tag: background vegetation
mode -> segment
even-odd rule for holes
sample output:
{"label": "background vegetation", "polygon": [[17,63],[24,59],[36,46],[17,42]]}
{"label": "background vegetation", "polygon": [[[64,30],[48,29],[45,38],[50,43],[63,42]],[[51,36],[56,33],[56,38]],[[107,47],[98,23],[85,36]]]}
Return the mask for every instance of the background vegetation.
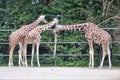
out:
{"label": "background vegetation", "polygon": [[[34,21],[39,15],[44,14],[46,15],[46,18],[49,22],[58,15],[60,15],[59,22],[59,24],[75,24],[85,22],[92,22],[99,25],[99,27],[104,28],[119,28],[120,26],[120,0],[0,0],[0,44],[0,55],[7,55],[9,54],[8,39],[9,35],[11,32],[11,30],[20,29],[21,25],[30,23]],[[57,66],[88,66],[89,59],[88,54],[88,44],[76,44],[70,43],[72,44],[58,44],[57,47],[57,55],[56,60]],[[84,37],[84,33],[81,31],[60,31],[58,34],[58,42],[83,42],[87,40]],[[117,56],[112,57],[113,66],[119,66],[120,64],[120,57],[118,56],[120,53],[120,45],[118,42],[120,41],[120,36],[119,38],[120,33],[120,29],[116,29],[118,30],[107,30],[111,35],[113,39],[113,41],[117,42],[117,43],[113,43],[111,48],[112,54],[116,55],[117,53]],[[47,44],[41,44],[40,47],[40,54],[49,54],[46,56],[40,56],[40,61],[43,66],[53,66],[55,62],[55,60],[50,55],[54,54],[53,53],[50,49]],[[54,36],[51,32],[53,31],[49,30],[42,33],[42,42],[54,42]],[[101,47],[97,45],[94,45],[95,51],[95,64],[97,67],[100,63]],[[8,61],[8,56],[0,56],[0,65],[7,65]],[[14,63],[17,66],[18,56],[14,56]],[[29,45],[28,48],[28,54],[30,54],[31,50],[31,45]],[[17,55],[17,51],[19,47],[16,47],[14,55]],[[108,65],[108,62],[106,57],[105,64]],[[54,45],[55,44],[49,44],[53,49]],[[28,55],[28,60],[30,63],[30,58]]]}

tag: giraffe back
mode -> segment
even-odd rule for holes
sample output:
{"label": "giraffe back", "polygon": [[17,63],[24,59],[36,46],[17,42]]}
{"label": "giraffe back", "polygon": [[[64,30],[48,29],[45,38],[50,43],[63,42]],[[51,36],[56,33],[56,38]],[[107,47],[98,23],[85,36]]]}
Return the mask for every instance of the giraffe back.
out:
{"label": "giraffe back", "polygon": [[18,42],[22,42],[25,37],[27,33],[23,30],[21,29],[19,29],[15,31],[10,34],[9,39],[9,44],[18,43]]}
{"label": "giraffe back", "polygon": [[85,33],[85,37],[88,39],[92,39],[95,43],[99,43],[100,44],[106,42],[110,42],[111,40],[111,35],[106,31],[101,28],[100,28],[96,25],[92,23],[88,23],[90,24],[85,28],[87,28]]}

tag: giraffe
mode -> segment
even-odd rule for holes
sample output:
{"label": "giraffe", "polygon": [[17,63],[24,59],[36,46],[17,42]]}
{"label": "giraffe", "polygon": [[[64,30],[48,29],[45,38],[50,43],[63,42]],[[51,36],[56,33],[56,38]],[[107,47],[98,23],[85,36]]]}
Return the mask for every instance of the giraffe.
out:
{"label": "giraffe", "polygon": [[[27,44],[32,44],[32,52],[31,53],[32,56],[31,56],[31,66],[33,66],[33,56],[34,56],[34,49],[36,44],[36,53],[37,53],[37,65],[40,66],[40,63],[39,63],[39,45],[40,45],[41,35],[40,34],[49,28],[55,25],[58,24],[58,19],[56,18],[54,18],[52,22],[49,23],[44,25],[37,26],[37,27],[30,31],[26,36],[24,39],[24,45],[26,46],[23,49],[26,50],[25,52],[27,51]],[[19,58],[19,63],[21,59],[21,54]],[[22,48],[21,48],[22,49]],[[20,51],[21,51],[21,50]],[[26,53],[25,53],[26,54]]]}
{"label": "giraffe", "polygon": [[[33,22],[29,24],[21,26],[20,29],[18,29],[10,34],[9,39],[9,49],[10,47],[9,56],[9,61],[8,65],[11,66],[13,66],[13,51],[17,44],[20,44],[21,46],[20,47],[24,46],[22,45],[21,45],[22,40],[23,40],[28,32],[36,27],[39,23],[40,22],[48,23],[47,22],[45,18],[45,15],[42,15],[40,16]],[[23,59],[25,60],[25,64],[27,67],[27,63],[26,58],[23,54],[24,58]]]}
{"label": "giraffe", "polygon": [[55,29],[54,28],[53,33],[55,33],[61,30],[80,30],[84,32],[85,34],[85,38],[86,38],[89,45],[89,56],[90,54],[89,63],[89,67],[92,67],[93,69],[94,65],[94,54],[93,43],[101,44],[102,46],[102,53],[103,51],[102,56],[102,60],[100,66],[100,68],[102,68],[105,56],[108,55],[109,63],[109,67],[110,69],[112,65],[111,64],[111,59],[110,50],[109,46],[112,39],[111,38],[110,34],[104,30],[98,27],[98,26],[91,22],[88,22],[79,24],[71,25],[57,25]]}

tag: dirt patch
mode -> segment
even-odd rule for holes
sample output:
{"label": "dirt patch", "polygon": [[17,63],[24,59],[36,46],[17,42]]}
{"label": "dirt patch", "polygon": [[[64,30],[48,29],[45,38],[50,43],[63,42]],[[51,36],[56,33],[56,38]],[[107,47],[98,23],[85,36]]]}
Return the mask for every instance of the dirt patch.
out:
{"label": "dirt patch", "polygon": [[73,67],[0,67],[0,80],[14,80],[12,79],[17,80],[15,79],[24,80],[31,80],[35,79],[42,80],[59,80],[57,79],[62,80],[120,80],[120,68],[114,68],[110,69],[106,68],[101,69],[97,68],[89,68]]}

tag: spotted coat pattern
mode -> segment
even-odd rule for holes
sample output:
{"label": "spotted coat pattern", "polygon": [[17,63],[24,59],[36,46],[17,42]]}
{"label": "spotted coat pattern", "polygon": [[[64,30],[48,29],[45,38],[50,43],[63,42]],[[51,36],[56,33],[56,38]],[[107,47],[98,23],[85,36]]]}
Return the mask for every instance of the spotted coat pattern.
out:
{"label": "spotted coat pattern", "polygon": [[[46,16],[42,15],[38,17],[34,22],[27,25],[25,25],[21,26],[21,28],[11,33],[9,37],[9,49],[10,47],[9,56],[9,64],[7,65],[12,66],[13,66],[13,51],[17,44],[21,43],[25,37],[28,32],[35,28],[38,24],[38,23],[42,21],[42,22],[46,22],[45,17]],[[26,58],[24,55],[26,54],[23,55],[24,57],[25,60]],[[26,61],[25,64],[27,65]]]}
{"label": "spotted coat pattern", "polygon": [[[36,48],[37,56],[37,60],[38,66],[40,66],[39,59],[39,48],[41,36],[40,34],[49,28],[57,24],[58,24],[58,20],[56,17],[53,21],[47,24],[38,26],[29,32],[24,39],[23,43],[24,42],[23,44],[25,45],[30,44],[34,45],[32,47],[32,55],[31,62],[31,66],[33,66],[33,61],[34,51],[35,43],[37,47]],[[27,48],[28,47],[24,48],[27,49]]]}
{"label": "spotted coat pattern", "polygon": [[57,25],[55,29],[54,28],[53,33],[55,33],[61,30],[79,30],[84,31],[85,35],[86,40],[87,39],[89,46],[90,51],[89,49],[90,58],[89,63],[89,67],[94,67],[94,57],[93,42],[94,42],[98,44],[101,44],[102,46],[103,53],[102,60],[100,66],[101,68],[103,65],[104,59],[106,55],[107,54],[108,54],[109,60],[109,69],[112,65],[111,64],[110,52],[109,45],[111,41],[111,37],[109,33],[106,31],[100,28],[96,25],[94,23],[88,22],[86,23],[77,24],[73,25]]}

